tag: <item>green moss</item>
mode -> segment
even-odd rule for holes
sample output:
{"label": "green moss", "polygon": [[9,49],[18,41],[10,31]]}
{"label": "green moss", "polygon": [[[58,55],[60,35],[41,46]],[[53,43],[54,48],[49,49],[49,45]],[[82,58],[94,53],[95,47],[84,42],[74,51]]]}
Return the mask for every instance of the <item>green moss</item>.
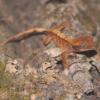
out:
{"label": "green moss", "polygon": [[65,100],[65,98],[62,94],[62,96],[60,96],[59,100]]}
{"label": "green moss", "polygon": [[5,67],[5,64],[0,61],[0,72],[4,71]]}
{"label": "green moss", "polygon": [[28,96],[23,96],[23,100],[30,100],[30,97]]}
{"label": "green moss", "polygon": [[3,72],[5,73],[0,73],[0,89],[3,88],[9,89],[11,87],[12,81],[12,75],[9,73],[7,73]]}

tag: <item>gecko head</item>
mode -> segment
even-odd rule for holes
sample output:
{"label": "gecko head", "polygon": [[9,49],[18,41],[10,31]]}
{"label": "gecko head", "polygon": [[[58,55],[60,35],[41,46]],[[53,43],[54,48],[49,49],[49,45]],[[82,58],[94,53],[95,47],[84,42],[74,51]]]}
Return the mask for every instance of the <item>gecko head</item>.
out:
{"label": "gecko head", "polygon": [[97,51],[95,50],[87,50],[89,51],[82,52],[80,53],[86,55],[88,57],[92,57],[96,55],[97,53]]}
{"label": "gecko head", "polygon": [[89,45],[91,44],[86,45],[84,42],[81,46],[75,46],[74,48],[76,53],[83,54],[87,56],[87,57],[91,57],[97,54],[97,51],[94,45]]}
{"label": "gecko head", "polygon": [[97,54],[96,47],[96,45],[94,41],[93,42],[93,37],[89,36],[87,37],[85,37],[83,41],[82,39],[79,46],[74,46],[75,52],[79,53],[84,54],[89,57],[93,56]]}

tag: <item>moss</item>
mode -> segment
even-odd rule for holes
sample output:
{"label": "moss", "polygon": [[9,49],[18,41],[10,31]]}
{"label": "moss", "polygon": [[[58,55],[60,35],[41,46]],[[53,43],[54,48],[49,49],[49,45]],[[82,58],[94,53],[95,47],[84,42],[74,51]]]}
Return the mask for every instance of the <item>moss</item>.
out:
{"label": "moss", "polygon": [[59,100],[65,100],[65,98],[62,94],[59,98]]}
{"label": "moss", "polygon": [[11,87],[12,81],[12,75],[8,73],[0,73],[0,89],[3,88],[9,89]]}
{"label": "moss", "polygon": [[28,96],[23,96],[23,100],[30,100],[30,97]]}
{"label": "moss", "polygon": [[1,73],[0,71],[0,94],[5,93],[7,92],[10,86],[9,87],[10,82],[8,82],[7,78],[5,78],[3,70]]}
{"label": "moss", "polygon": [[4,71],[5,67],[5,64],[0,61],[0,72]]}

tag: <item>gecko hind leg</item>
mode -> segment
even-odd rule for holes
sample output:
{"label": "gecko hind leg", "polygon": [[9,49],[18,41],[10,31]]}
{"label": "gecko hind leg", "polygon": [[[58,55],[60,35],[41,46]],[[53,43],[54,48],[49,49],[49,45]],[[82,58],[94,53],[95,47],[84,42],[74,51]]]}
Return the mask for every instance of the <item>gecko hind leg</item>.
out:
{"label": "gecko hind leg", "polygon": [[69,69],[70,65],[69,53],[67,52],[63,52],[61,55],[64,68],[65,70],[66,68]]}

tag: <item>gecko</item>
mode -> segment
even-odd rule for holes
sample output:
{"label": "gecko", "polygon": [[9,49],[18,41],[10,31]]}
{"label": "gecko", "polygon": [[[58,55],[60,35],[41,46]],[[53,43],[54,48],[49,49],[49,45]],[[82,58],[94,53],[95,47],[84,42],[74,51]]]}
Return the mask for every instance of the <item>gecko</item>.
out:
{"label": "gecko", "polygon": [[95,42],[93,41],[93,37],[90,35],[80,36],[82,37],[77,38],[73,38],[70,36],[65,35],[62,31],[64,28],[69,27],[70,27],[70,24],[67,22],[65,22],[51,29],[39,28],[32,28],[23,32],[18,33],[15,35],[11,37],[0,43],[1,46],[5,45],[12,42],[17,42],[21,40],[29,37],[36,34],[44,34],[47,36],[44,39],[43,43],[46,45],[47,45],[52,41],[60,48],[64,51],[62,53],[61,55],[63,63],[64,69],[67,68],[69,68],[69,57],[70,53],[79,53],[88,51],[92,50],[96,50],[95,47]]}

